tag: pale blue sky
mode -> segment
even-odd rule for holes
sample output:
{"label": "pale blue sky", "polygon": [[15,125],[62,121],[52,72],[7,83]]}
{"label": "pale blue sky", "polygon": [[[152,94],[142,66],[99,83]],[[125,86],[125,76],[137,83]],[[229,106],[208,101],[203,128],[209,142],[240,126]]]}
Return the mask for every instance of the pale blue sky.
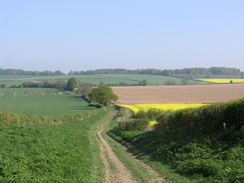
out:
{"label": "pale blue sky", "polygon": [[244,0],[206,0],[202,1],[192,0],[85,0],[43,0],[39,1],[33,0],[0,0],[0,68],[19,68],[29,70],[60,70],[64,71],[75,70],[83,70],[99,68],[127,68],[131,69],[142,68],[152,68],[165,69],[191,67],[225,66],[236,67],[244,70]]}

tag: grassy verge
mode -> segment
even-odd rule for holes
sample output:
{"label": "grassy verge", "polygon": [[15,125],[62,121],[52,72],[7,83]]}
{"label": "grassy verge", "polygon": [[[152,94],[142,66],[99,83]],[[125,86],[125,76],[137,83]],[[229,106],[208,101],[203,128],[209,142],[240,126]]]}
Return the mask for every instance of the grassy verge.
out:
{"label": "grassy verge", "polygon": [[[114,130],[110,130],[109,132],[108,130],[108,136],[105,136],[105,137],[107,141],[113,149],[119,158],[125,165],[130,171],[137,181],[144,183],[148,183],[154,176],[148,172],[147,168],[143,167],[141,163],[134,159],[136,158],[150,166],[162,176],[167,182],[188,183],[192,183],[196,182],[189,179],[176,173],[168,166],[156,161],[153,161],[150,156],[147,155],[127,142],[120,137],[122,136],[114,132]],[[117,128],[118,126],[118,121],[117,124],[114,120],[113,125],[111,125],[111,129]]]}

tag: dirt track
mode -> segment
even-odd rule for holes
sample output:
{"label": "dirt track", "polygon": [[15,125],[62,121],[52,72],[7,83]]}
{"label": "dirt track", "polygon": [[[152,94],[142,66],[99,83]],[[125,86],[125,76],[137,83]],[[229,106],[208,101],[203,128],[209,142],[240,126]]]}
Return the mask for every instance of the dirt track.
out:
{"label": "dirt track", "polygon": [[104,164],[105,168],[105,183],[137,183],[132,177],[132,176],[125,166],[124,165],[118,158],[115,154],[110,146],[103,137],[102,134],[105,129],[106,131],[106,127],[111,119],[110,120],[109,116],[107,120],[106,118],[103,124],[104,125],[99,126],[96,132],[96,135],[100,146],[101,154],[101,158]]}
{"label": "dirt track", "polygon": [[[110,145],[109,144],[105,139],[103,136],[107,130],[108,126],[112,119],[114,115],[114,113],[110,113],[104,118],[103,118],[100,124],[97,128],[96,133],[96,137],[98,141],[100,147],[101,153],[101,158],[104,164],[105,170],[105,183],[140,183],[134,179],[130,172],[127,168],[120,160],[114,152]],[[150,183],[164,183],[169,182],[165,180],[167,179],[162,178],[159,174],[148,165],[142,162],[137,159],[131,154],[131,157],[135,158],[134,159],[133,161],[137,161],[139,164],[147,169],[147,174],[143,175],[148,177],[150,181]],[[124,150],[126,151],[126,147]]]}
{"label": "dirt track", "polygon": [[151,104],[174,103],[209,103],[226,101],[235,99],[244,98],[244,84],[220,84],[216,85],[198,85],[164,86],[147,86],[125,87],[112,87],[113,91],[119,96],[118,104]]}

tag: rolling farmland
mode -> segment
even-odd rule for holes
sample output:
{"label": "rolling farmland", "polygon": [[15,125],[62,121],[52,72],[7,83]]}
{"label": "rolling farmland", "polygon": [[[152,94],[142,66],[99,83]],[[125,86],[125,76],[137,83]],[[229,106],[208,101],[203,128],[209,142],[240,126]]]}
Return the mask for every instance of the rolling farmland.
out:
{"label": "rolling farmland", "polygon": [[184,103],[195,104],[208,103],[219,102],[237,99],[244,97],[244,84],[236,84],[232,85],[228,84],[227,85],[223,84],[224,85],[196,85],[188,86],[190,85],[182,86],[158,86],[124,87],[113,87],[113,91],[119,96],[118,104],[125,104],[129,105],[140,104],[186,104]]}
{"label": "rolling farmland", "polygon": [[[52,82],[63,81],[67,82],[68,78],[74,77],[78,79],[80,81],[86,83],[90,83],[95,85],[99,85],[101,82],[106,85],[115,85],[121,83],[121,82],[126,83],[129,85],[134,85],[143,80],[147,80],[147,84],[150,85],[164,85],[166,81],[171,81],[175,82],[176,86],[182,84],[182,79],[179,77],[157,76],[159,75],[136,74],[95,74],[93,75],[71,75],[49,76],[27,76],[23,75],[17,76],[0,76],[0,84],[5,84],[6,86],[17,85],[21,84],[25,81],[48,81]],[[208,82],[193,80],[187,80],[188,85],[189,84],[205,84]]]}
{"label": "rolling farmland", "polygon": [[[211,117],[204,118],[205,114],[219,117],[219,113],[210,113],[215,110],[209,103],[226,101],[244,97],[244,84],[213,84],[209,85],[151,86],[128,86],[112,87],[113,91],[119,96],[118,104],[131,109],[134,113],[127,112],[121,114],[113,108],[107,107],[100,109],[92,108],[78,93],[48,88],[0,88],[0,124],[1,138],[0,143],[1,147],[0,154],[5,160],[0,166],[0,181],[29,182],[106,182],[116,182],[119,176],[120,182],[158,182],[169,182],[163,178],[165,168],[163,164],[155,165],[162,160],[166,162],[167,170],[172,171],[174,175],[166,173],[167,178],[181,182],[185,182],[186,177],[192,175],[184,170],[191,171],[190,167],[198,172],[198,163],[208,163],[200,173],[207,171],[213,171],[217,176],[222,176],[222,169],[211,169],[217,167],[223,167],[222,162],[214,159],[200,159],[199,162],[192,157],[187,163],[184,158],[190,156],[187,152],[177,154],[175,149],[172,153],[168,148],[174,149],[173,141],[181,151],[190,147],[194,156],[199,156],[199,152],[205,151],[204,156],[211,157],[214,152],[218,153],[218,158],[223,158],[219,151],[203,146],[206,140],[199,136],[200,142],[195,142],[188,132],[206,130],[219,120],[211,121]],[[78,76],[79,80],[85,82],[92,82],[93,84],[126,82],[134,85],[147,76],[147,84],[152,85],[164,84],[169,79],[175,79],[176,84],[181,84],[182,80],[180,78],[140,75],[109,75],[82,76]],[[0,81],[5,81],[7,86],[25,81],[42,81],[47,80],[51,82],[61,81],[67,81],[70,76],[54,76],[50,77],[26,77],[17,79],[4,77]],[[152,151],[156,156],[156,163],[149,161],[150,166],[157,167],[159,174],[137,160],[113,139],[123,143],[129,143],[132,151],[142,152],[142,159],[150,159]],[[179,136],[158,134],[154,130],[159,126],[169,125],[164,129],[175,129]],[[231,174],[235,178],[241,174],[242,166],[237,158],[235,168],[230,160],[225,162],[234,170]],[[233,143],[233,150],[241,155],[243,149],[238,147]],[[177,160],[163,157],[169,157],[168,152],[181,159]],[[219,149],[232,157],[232,152],[222,150],[222,143]],[[212,180],[214,176],[205,175],[200,180],[205,181],[207,176]],[[229,174],[222,177],[226,180],[232,180]],[[188,134],[182,137],[179,133],[185,130]],[[224,110],[229,111],[222,105],[218,109]],[[231,122],[231,118],[226,118],[226,122]],[[120,176],[122,171],[125,176]],[[196,80],[196,84],[202,83]],[[110,137],[105,134],[110,129],[108,133]],[[214,137],[210,143],[214,143]],[[134,141],[139,144],[130,143]],[[166,120],[171,120],[170,124]],[[166,152],[166,156],[161,156]],[[186,109],[182,111],[177,109]]]}
{"label": "rolling farmland", "polygon": [[20,113],[32,115],[39,115],[50,116],[70,114],[74,114],[83,113],[88,111],[94,109],[93,107],[89,107],[87,102],[83,100],[80,96],[66,94],[55,89],[25,88],[10,89],[6,88],[7,89],[0,89],[0,99],[1,103],[0,107],[0,111],[7,111]]}

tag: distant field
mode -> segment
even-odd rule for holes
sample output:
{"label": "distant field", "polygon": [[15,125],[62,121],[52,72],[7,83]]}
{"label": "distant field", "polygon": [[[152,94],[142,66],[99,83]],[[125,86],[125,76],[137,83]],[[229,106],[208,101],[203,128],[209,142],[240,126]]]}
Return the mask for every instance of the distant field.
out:
{"label": "distant field", "polygon": [[224,84],[231,83],[244,83],[244,79],[239,79],[227,78],[229,79],[225,78],[219,79],[213,78],[215,79],[211,78],[206,79],[206,78],[204,79],[202,78],[197,80],[204,81],[214,83]]}
{"label": "distant field", "polygon": [[209,103],[226,101],[235,99],[244,98],[244,84],[223,84],[219,85],[196,85],[174,86],[158,86],[124,87],[113,87],[113,91],[119,96],[119,104],[151,104],[182,104],[187,103],[194,104]]}
{"label": "distant field", "polygon": [[183,74],[179,74],[177,75],[173,75],[177,77],[188,78],[192,78],[196,79],[203,78],[209,79],[207,78],[233,78],[240,79],[244,77],[240,75],[239,76],[237,75],[208,75],[210,76],[202,75],[195,75],[187,74],[181,75]]}
{"label": "distant field", "polygon": [[[0,89],[0,111],[7,111],[35,115],[46,115],[46,116],[50,115],[54,116],[56,115],[75,114],[82,113],[94,109],[94,108],[88,106],[88,103],[78,96],[74,96],[65,94],[59,94],[58,90],[52,89],[32,89],[28,88],[22,89],[10,89]],[[13,93],[17,96],[9,96],[9,94],[13,94]]]}
{"label": "distant field", "polygon": [[[182,84],[182,78],[153,75],[135,74],[98,74],[96,75],[72,75],[50,76],[41,76],[37,77],[25,76],[0,76],[0,84],[5,84],[6,86],[17,85],[21,84],[25,81],[31,81],[33,80],[38,81],[42,81],[47,80],[51,82],[62,81],[67,81],[69,78],[74,77],[81,81],[82,82],[98,85],[102,82],[104,83],[102,84],[118,84],[122,82],[129,84],[136,84],[141,81],[143,80],[147,80],[147,84],[150,85],[164,85],[166,81],[174,81],[176,85]],[[193,80],[187,80],[187,84],[206,84],[206,82]]]}

